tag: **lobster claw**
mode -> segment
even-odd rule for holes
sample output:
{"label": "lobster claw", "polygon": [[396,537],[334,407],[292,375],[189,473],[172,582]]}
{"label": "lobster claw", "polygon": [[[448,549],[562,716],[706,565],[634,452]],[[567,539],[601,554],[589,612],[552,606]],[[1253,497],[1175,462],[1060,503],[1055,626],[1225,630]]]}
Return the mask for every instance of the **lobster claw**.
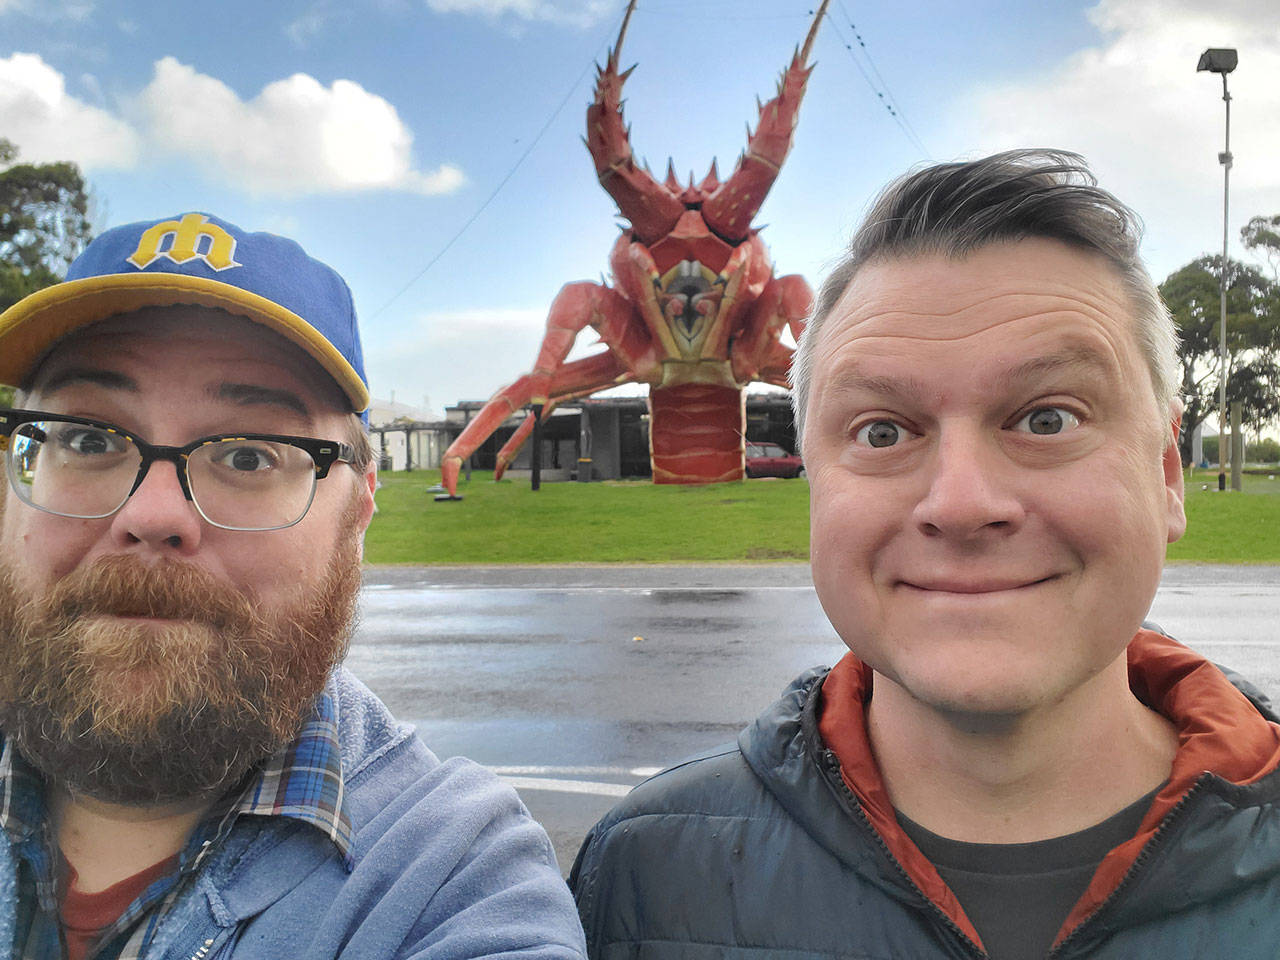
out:
{"label": "lobster claw", "polygon": [[790,64],[783,74],[775,97],[759,107],[758,123],[754,132],[748,129],[748,145],[731,176],[710,195],[701,208],[705,222],[719,235],[732,242],[737,242],[746,236],[790,149],[799,109],[812,68],[805,65],[829,0],[823,0],[816,13],[803,47],[796,51]]}
{"label": "lobster claw", "polygon": [[623,120],[621,89],[635,66],[619,74],[618,67],[621,46],[637,0],[630,0],[616,43],[609,54],[604,68],[598,69],[595,97],[587,112],[587,145],[593,159],[600,184],[614,199],[622,216],[630,221],[637,238],[645,242],[654,242],[673,228],[685,209],[676,192],[655,180],[649,172],[635,162],[627,128]]}

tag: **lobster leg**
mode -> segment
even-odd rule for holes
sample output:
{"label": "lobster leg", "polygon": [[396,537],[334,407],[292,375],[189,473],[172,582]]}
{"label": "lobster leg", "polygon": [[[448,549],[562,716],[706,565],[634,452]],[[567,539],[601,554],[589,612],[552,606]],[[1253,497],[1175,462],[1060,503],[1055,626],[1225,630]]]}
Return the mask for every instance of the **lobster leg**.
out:
{"label": "lobster leg", "polygon": [[[568,393],[559,392],[562,385],[566,388],[572,376],[578,375],[573,370],[575,363],[562,368],[562,374],[570,371],[571,377],[557,377],[552,386],[552,397],[543,408],[542,417],[546,418],[558,405],[590,395],[601,388],[599,380],[600,370],[604,369],[604,364],[598,362],[599,357],[608,358],[608,353],[587,359],[593,362],[590,372],[584,375],[592,381],[587,387]],[[536,421],[531,410],[525,420],[498,453],[494,477],[495,481],[500,479],[532,432]],[[610,385],[627,381],[629,377],[618,375]]]}
{"label": "lobster leg", "polygon": [[679,356],[679,348],[665,318],[657,297],[659,286],[659,273],[655,260],[647,247],[639,243],[631,243],[626,252],[626,268],[632,272],[636,281],[637,297],[636,310],[653,342],[659,346],[664,356],[670,357]]}
{"label": "lobster leg", "polygon": [[788,320],[788,325],[794,341],[798,346],[807,324],[808,317],[812,310],[812,301],[809,308],[801,316],[794,316]]}
{"label": "lobster leg", "polygon": [[732,345],[730,358],[735,379],[739,382],[747,382],[755,378],[760,370],[773,360],[771,353],[778,345],[777,338],[783,326],[789,325],[792,331],[803,330],[803,321],[812,307],[812,292],[804,279],[796,274],[771,279],[760,296],[752,305],[745,322],[743,332]]}
{"label": "lobster leg", "polygon": [[758,380],[773,385],[789,389],[791,385],[789,375],[794,351],[778,343],[768,363],[760,369],[756,376]]}
{"label": "lobster leg", "polygon": [[[531,409],[525,419],[499,451],[497,455],[494,476],[495,481],[500,480],[508,467],[514,460],[523,445],[531,434],[539,419]],[[552,400],[543,406],[542,416],[549,416],[557,404]]]}
{"label": "lobster leg", "polygon": [[[531,401],[533,388],[530,375],[525,375],[497,393],[446,450],[442,463],[442,483],[451,495],[456,495],[457,479],[463,462],[509,417]],[[632,379],[625,367],[610,353],[602,353],[562,366],[550,385],[553,398],[558,402],[571,395],[582,395]]]}
{"label": "lobster leg", "polygon": [[[532,372],[528,375],[532,391],[529,400],[535,403],[545,403],[549,396],[552,379],[560,368],[580,332],[589,325],[595,328],[612,348],[616,340],[621,348],[625,339],[622,334],[632,315],[632,305],[621,294],[607,286],[588,282],[566,283],[553,302],[549,312],[543,341]],[[637,344],[625,343],[627,347],[639,351]]]}
{"label": "lobster leg", "polygon": [[750,261],[754,255],[763,255],[762,246],[757,238],[753,238],[735,247],[726,265],[721,269],[716,281],[724,292],[718,307],[717,324],[708,336],[703,352],[705,356],[726,357],[736,324],[733,319],[744,301],[749,303],[753,294],[748,276]]}

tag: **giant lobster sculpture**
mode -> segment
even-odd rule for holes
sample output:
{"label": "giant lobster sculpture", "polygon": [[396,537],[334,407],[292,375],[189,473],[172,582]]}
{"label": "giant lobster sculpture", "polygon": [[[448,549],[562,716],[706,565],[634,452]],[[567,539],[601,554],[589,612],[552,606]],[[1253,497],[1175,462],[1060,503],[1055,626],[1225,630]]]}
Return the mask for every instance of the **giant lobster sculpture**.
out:
{"label": "giant lobster sculpture", "polygon": [[[587,110],[587,142],[600,182],[629,223],[609,255],[615,285],[580,282],[565,285],[552,304],[535,368],[496,394],[445,452],[443,485],[454,495],[461,464],[509,417],[528,404],[541,405],[544,417],[559,403],[628,381],[649,383],[650,449],[653,477],[656,483],[708,483],[742,479],[745,414],[743,387],[753,379],[786,387],[792,350],[778,340],[785,326],[798,338],[813,298],[808,284],[798,275],[775,277],[768,253],[752,222],[786,158],[811,67],[805,65],[829,0],[822,1],[805,41],[782,76],[776,96],[759,108],[759,122],[730,178],[720,182],[714,162],[702,182],[680,185],[670,164],[665,183],[635,163],[621,109],[621,89],[630,71],[618,72],[619,53],[636,0],[631,0],[616,43],[597,79],[594,100]],[[590,325],[609,350],[572,363],[564,362],[578,334]],[[536,424],[531,412],[499,453],[495,479],[500,477]]]}

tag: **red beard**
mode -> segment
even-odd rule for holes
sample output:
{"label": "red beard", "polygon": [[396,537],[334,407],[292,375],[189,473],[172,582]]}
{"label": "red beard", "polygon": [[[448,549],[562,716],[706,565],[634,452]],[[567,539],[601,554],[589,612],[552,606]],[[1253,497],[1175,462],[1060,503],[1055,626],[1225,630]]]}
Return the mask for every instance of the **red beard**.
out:
{"label": "red beard", "polygon": [[[103,558],[65,578],[44,596],[28,596],[9,563],[0,561],[0,730],[15,736],[22,755],[48,779],[106,802],[148,806],[220,794],[293,739],[328,676],[345,654],[360,584],[358,540],[345,537],[324,579],[283,609],[268,610],[200,568],[182,561],[145,562],[133,557]],[[131,617],[159,618],[163,622],[122,619]]]}

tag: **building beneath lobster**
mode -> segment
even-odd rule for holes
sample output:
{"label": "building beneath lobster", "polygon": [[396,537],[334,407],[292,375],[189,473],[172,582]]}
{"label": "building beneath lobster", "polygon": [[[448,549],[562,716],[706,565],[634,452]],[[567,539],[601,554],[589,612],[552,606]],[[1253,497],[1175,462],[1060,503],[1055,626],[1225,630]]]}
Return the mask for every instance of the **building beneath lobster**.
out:
{"label": "building beneath lobster", "polygon": [[[543,481],[572,480],[589,481],[650,478],[651,474],[649,439],[650,415],[645,397],[590,397],[560,405],[540,424],[541,472]],[[746,397],[746,441],[776,443],[788,450],[795,450],[795,430],[789,395],[782,393],[748,393]],[[525,419],[523,412],[508,419],[471,455],[471,467],[480,470],[494,470],[499,452]],[[446,421],[422,425],[424,430],[448,432],[450,443],[485,406],[484,401],[462,401],[446,409]],[[528,478],[532,464],[532,442],[524,444],[504,475],[512,479]],[[418,462],[415,467],[439,466],[435,463]]]}

